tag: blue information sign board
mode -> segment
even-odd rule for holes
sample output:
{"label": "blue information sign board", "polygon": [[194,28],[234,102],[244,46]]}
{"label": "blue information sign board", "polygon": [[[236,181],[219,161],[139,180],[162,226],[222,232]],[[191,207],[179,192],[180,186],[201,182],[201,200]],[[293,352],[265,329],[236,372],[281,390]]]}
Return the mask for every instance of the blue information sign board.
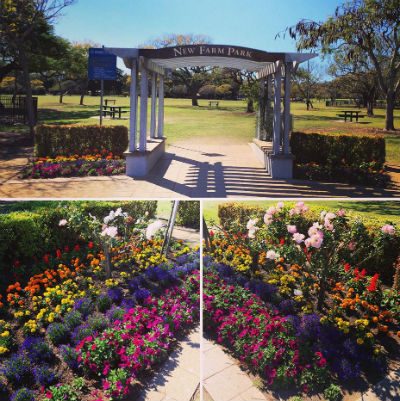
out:
{"label": "blue information sign board", "polygon": [[88,76],[89,80],[116,80],[116,56],[112,54],[108,53],[102,48],[89,48]]}

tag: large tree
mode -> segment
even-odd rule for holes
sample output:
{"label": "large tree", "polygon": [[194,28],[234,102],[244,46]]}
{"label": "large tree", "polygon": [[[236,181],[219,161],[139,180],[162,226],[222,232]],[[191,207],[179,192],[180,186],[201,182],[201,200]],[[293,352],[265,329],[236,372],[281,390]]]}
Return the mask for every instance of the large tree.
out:
{"label": "large tree", "polygon": [[365,107],[367,108],[367,116],[374,116],[374,107],[379,91],[378,78],[375,69],[361,51],[357,56],[350,60],[342,53],[335,54],[334,61],[329,68],[329,73],[334,77],[339,79],[335,81],[342,88],[354,99]]}
{"label": "large tree", "polygon": [[386,113],[385,130],[394,130],[394,112],[395,100],[400,90],[400,0],[353,0],[337,8],[334,16],[330,17],[325,21],[321,22],[302,20],[288,30],[291,37],[297,40],[297,45],[299,50],[305,49],[320,48],[324,53],[345,51],[350,60],[356,52],[362,51],[376,70],[379,86],[386,99]]}
{"label": "large tree", "polygon": [[[199,67],[191,67],[179,68],[173,71],[172,75],[172,79],[176,85],[184,85],[187,89],[188,93],[192,100],[192,106],[198,106],[198,93],[201,87],[203,87],[208,81],[210,68],[201,66]],[[208,44],[212,42],[207,36],[201,35],[185,34],[187,35],[179,34],[170,34],[157,39],[153,40],[142,46],[143,47],[148,47],[157,48],[178,46],[200,44]]]}
{"label": "large tree", "polygon": [[307,110],[310,110],[310,108],[313,108],[312,99],[316,97],[318,86],[320,83],[320,76],[318,72],[317,67],[314,63],[308,62],[306,67],[301,67],[297,69],[293,76],[294,82],[295,83],[294,87],[298,90],[302,97],[305,101]]}
{"label": "large tree", "polygon": [[[24,78],[24,82],[27,104],[28,123],[30,128],[30,132],[33,137],[35,120],[32,98],[32,90],[30,77],[32,56],[37,50],[37,46],[41,45],[40,36],[44,33],[48,32],[53,21],[59,14],[62,9],[74,2],[74,0],[1,0],[0,5],[0,48],[3,55],[3,72],[7,65],[13,64],[14,69],[17,65],[21,70]],[[6,60],[6,64],[4,66],[4,60]]]}

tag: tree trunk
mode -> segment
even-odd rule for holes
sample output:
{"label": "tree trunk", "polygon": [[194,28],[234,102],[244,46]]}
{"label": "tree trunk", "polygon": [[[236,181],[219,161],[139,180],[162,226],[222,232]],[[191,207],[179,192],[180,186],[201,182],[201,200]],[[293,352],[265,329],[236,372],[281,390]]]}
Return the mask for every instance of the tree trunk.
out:
{"label": "tree trunk", "polygon": [[192,106],[199,106],[197,96],[197,94],[193,94],[191,99],[192,101]]}
{"label": "tree trunk", "polygon": [[254,111],[254,103],[253,99],[248,99],[247,104],[247,108],[246,112],[249,113],[253,113]]}
{"label": "tree trunk", "polygon": [[85,92],[82,92],[80,98],[80,105],[84,105],[84,100]]}
{"label": "tree trunk", "polygon": [[322,311],[324,305],[325,297],[325,290],[326,292],[325,285],[325,280],[322,278],[319,283],[319,289],[317,307],[318,311]]}
{"label": "tree trunk", "polygon": [[59,102],[61,105],[63,102],[63,98],[64,94],[65,93],[61,92],[60,91]]}
{"label": "tree trunk", "polygon": [[374,115],[374,102],[373,100],[369,100],[367,103],[367,114],[369,117],[373,117]]}
{"label": "tree trunk", "polygon": [[21,49],[19,49],[19,55],[20,63],[22,68],[24,81],[25,85],[26,103],[28,120],[28,124],[31,137],[33,138],[34,136],[35,119],[33,103],[32,95],[32,91],[30,78],[29,67],[29,62],[24,49],[21,45]]}
{"label": "tree trunk", "polygon": [[107,278],[111,278],[111,259],[109,249],[107,245],[104,246],[105,260],[105,270],[106,276]]}
{"label": "tree trunk", "polygon": [[395,130],[394,123],[394,115],[395,97],[395,93],[393,92],[388,92],[386,98],[387,105],[386,106],[386,115],[385,126],[385,130],[389,131],[393,131]]}

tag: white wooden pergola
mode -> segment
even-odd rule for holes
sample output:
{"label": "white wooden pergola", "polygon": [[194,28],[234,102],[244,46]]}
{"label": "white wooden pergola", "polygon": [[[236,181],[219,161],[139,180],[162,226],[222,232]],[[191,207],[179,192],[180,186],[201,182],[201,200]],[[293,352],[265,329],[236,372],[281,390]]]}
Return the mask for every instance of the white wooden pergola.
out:
{"label": "white wooden pergola", "polygon": [[[127,176],[145,176],[165,151],[164,124],[164,80],[171,70],[184,67],[205,66],[230,68],[255,72],[260,82],[261,91],[268,104],[272,103],[271,107],[265,107],[262,120],[272,118],[272,151],[267,162],[273,178],[292,178],[293,157],[290,150],[290,111],[291,75],[298,65],[316,56],[316,54],[294,53],[274,53],[243,47],[223,45],[210,45],[191,45],[154,49],[118,48],[105,48],[106,51],[122,58],[125,64],[131,71],[129,149],[125,154],[127,162]],[[151,80],[151,91],[150,126],[148,127],[147,109],[149,95],[148,91],[149,79]],[[140,114],[138,117],[138,97],[140,93]],[[140,88],[138,94],[137,87],[140,72]],[[282,110],[282,82],[284,90]],[[139,116],[139,131],[137,120]]]}

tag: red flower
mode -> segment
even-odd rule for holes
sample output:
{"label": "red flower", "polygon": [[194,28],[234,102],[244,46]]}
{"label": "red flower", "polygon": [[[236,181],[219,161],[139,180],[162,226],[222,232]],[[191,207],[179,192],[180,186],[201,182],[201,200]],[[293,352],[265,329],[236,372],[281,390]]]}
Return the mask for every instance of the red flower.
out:
{"label": "red flower", "polygon": [[48,399],[52,399],[53,397],[53,395],[51,391],[47,391],[46,394],[46,398]]}
{"label": "red flower", "polygon": [[43,257],[43,259],[44,263],[49,264],[49,255],[47,254],[46,253]]}
{"label": "red flower", "polygon": [[76,251],[79,251],[80,249],[79,243],[78,245],[77,243],[74,247],[75,252]]}
{"label": "red flower", "polygon": [[57,249],[56,251],[56,255],[57,259],[61,259],[62,255],[62,253],[60,249]]}
{"label": "red flower", "polygon": [[346,263],[345,262],[344,267],[345,272],[349,272],[350,268],[351,270],[351,265],[349,263]]}
{"label": "red flower", "polygon": [[211,229],[209,232],[210,237],[213,237],[214,235],[214,233]]}
{"label": "red flower", "polygon": [[370,284],[367,288],[368,291],[371,292],[375,291],[377,288],[377,282],[379,278],[379,274],[375,274],[371,279]]}
{"label": "red flower", "polygon": [[94,245],[92,241],[91,240],[88,244],[88,248],[91,249],[92,249]]}
{"label": "red flower", "polygon": [[19,268],[21,264],[19,260],[15,260],[13,263],[13,265],[15,268]]}
{"label": "red flower", "polygon": [[70,250],[69,246],[65,246],[64,249],[65,252],[69,252]]}
{"label": "red flower", "polygon": [[280,240],[280,245],[284,245],[285,244],[285,240],[286,239],[282,238]]}
{"label": "red flower", "polygon": [[362,269],[361,273],[360,274],[361,277],[365,277],[366,273],[367,273],[366,270],[367,269]]}

